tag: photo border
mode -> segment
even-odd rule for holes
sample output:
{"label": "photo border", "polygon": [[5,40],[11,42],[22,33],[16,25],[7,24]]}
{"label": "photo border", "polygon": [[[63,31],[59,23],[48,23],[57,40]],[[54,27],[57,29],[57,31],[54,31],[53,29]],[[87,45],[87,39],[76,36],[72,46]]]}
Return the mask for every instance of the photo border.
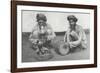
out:
{"label": "photo border", "polygon": [[[77,4],[79,5],[75,4],[70,4],[56,3],[41,2],[22,1],[11,1],[11,71],[12,73],[17,72],[21,72],[36,71],[41,71],[50,70],[54,70],[69,69],[84,68],[88,68],[97,67],[97,10],[97,6],[95,5],[83,5],[79,4],[81,5]],[[32,6],[37,6],[52,7],[67,8],[72,8],[87,9],[93,9],[94,11],[94,31],[95,33],[96,32],[95,34],[94,32],[94,60],[94,64],[90,64],[78,65],[71,65],[57,66],[43,67],[26,68],[17,68],[17,5],[21,5]]]}

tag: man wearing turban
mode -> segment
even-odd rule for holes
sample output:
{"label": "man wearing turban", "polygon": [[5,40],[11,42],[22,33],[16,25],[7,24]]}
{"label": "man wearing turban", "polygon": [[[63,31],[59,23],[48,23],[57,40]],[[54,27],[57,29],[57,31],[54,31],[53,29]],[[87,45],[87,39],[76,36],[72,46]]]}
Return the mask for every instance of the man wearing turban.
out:
{"label": "man wearing turban", "polygon": [[69,27],[67,31],[66,32],[64,39],[64,41],[70,49],[80,48],[85,49],[87,48],[87,41],[85,32],[81,26],[75,23],[79,20],[73,15],[69,15],[67,18],[67,19],[69,22]]}
{"label": "man wearing turban", "polygon": [[[40,13],[36,15],[37,23],[33,30],[32,31],[30,37],[29,35],[29,40],[34,44],[38,44],[38,47],[41,48],[44,46],[46,47],[47,46],[51,43],[51,40],[53,40],[55,36],[55,34],[52,29],[50,25],[48,24],[47,23],[47,19],[45,15],[41,13]],[[33,45],[33,47],[34,47],[34,46]]]}

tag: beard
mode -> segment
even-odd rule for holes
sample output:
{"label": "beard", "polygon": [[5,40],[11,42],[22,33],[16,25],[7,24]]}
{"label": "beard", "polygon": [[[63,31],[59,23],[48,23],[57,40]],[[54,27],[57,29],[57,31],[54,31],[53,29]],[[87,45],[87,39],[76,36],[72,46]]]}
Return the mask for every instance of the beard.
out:
{"label": "beard", "polygon": [[40,27],[40,34],[46,34],[46,27],[42,25]]}
{"label": "beard", "polygon": [[75,30],[76,24],[72,25],[70,25],[71,30]]}

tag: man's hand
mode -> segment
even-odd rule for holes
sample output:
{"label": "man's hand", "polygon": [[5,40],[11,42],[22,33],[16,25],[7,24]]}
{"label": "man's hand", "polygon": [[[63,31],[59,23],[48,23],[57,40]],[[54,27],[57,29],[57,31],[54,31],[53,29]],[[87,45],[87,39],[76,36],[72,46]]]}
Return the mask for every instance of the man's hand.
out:
{"label": "man's hand", "polygon": [[34,44],[36,44],[40,41],[36,39],[35,39],[31,39],[31,42]]}
{"label": "man's hand", "polygon": [[71,48],[77,47],[76,46],[74,42],[73,42],[69,42],[70,49]]}

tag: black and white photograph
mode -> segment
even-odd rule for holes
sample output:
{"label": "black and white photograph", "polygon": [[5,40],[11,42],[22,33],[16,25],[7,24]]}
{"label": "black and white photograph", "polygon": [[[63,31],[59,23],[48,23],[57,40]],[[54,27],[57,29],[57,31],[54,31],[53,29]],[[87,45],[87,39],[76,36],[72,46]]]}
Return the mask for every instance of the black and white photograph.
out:
{"label": "black and white photograph", "polygon": [[90,15],[89,13],[67,12],[51,12],[47,11],[47,12],[42,11],[22,10],[21,13],[22,19],[21,17],[22,25],[22,62],[30,62],[47,61],[52,61],[75,60],[86,60],[90,58]]}
{"label": "black and white photograph", "polygon": [[96,31],[97,26],[96,21],[96,6],[81,5],[67,4],[47,3],[29,2],[25,2],[21,1],[23,2],[15,2],[12,8],[12,53],[12,63],[15,65],[12,65],[12,71],[16,66],[18,72],[29,71],[34,71],[49,70],[64,69],[92,67],[96,67],[97,55],[96,57],[97,52],[96,47],[97,49],[97,43],[96,45],[97,40],[96,35],[97,35]]}

